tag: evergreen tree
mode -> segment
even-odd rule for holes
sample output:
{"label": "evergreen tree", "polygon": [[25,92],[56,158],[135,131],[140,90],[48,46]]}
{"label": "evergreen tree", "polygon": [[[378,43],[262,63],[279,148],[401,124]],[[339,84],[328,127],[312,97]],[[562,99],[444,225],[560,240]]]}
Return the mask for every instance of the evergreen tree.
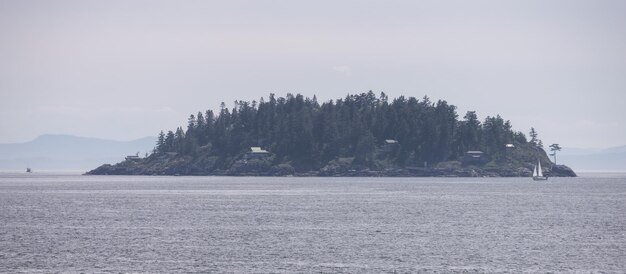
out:
{"label": "evergreen tree", "polygon": [[175,136],[173,131],[169,130],[165,138],[165,148],[164,152],[171,152],[175,151],[175,145],[174,147],[175,141]]}
{"label": "evergreen tree", "polygon": [[556,159],[557,155],[556,155],[558,150],[559,152],[562,149],[559,144],[552,144],[549,146],[552,153],[549,155],[554,157],[554,161],[555,165],[557,164],[557,160]]}
{"label": "evergreen tree", "polygon": [[155,149],[156,153],[161,153],[165,152],[166,148],[165,137],[165,135],[163,131],[160,131],[159,136],[158,134],[157,144]]}
{"label": "evergreen tree", "polygon": [[530,138],[531,136],[530,143],[535,144],[537,144],[539,140],[538,139],[538,134],[536,130],[532,127],[531,128],[529,134]]}

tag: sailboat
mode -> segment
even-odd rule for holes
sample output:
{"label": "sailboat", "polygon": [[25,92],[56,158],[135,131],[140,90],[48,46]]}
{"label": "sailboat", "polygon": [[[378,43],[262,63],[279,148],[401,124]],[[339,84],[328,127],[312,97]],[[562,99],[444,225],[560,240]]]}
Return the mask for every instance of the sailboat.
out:
{"label": "sailboat", "polygon": [[532,177],[535,181],[542,180],[546,180],[549,178],[546,176],[544,176],[542,170],[540,161],[538,159],[538,162],[534,169]]}

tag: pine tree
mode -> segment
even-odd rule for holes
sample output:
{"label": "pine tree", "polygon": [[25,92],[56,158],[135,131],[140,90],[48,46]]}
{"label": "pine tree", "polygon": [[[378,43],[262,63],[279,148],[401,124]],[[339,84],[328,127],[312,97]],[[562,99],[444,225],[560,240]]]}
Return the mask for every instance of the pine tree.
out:
{"label": "pine tree", "polygon": [[155,150],[158,153],[164,153],[166,149],[165,136],[164,132],[162,131],[161,130],[158,136],[157,143]]}
{"label": "pine tree", "polygon": [[553,156],[554,158],[554,162],[556,166],[557,163],[557,159],[556,161],[557,155],[556,156],[558,150],[559,152],[562,149],[559,144],[551,144],[549,147],[552,152],[550,156]]}
{"label": "pine tree", "polygon": [[539,140],[537,139],[538,135],[537,131],[532,127],[531,128],[529,134],[529,135],[531,138],[529,142],[533,144],[537,144]]}

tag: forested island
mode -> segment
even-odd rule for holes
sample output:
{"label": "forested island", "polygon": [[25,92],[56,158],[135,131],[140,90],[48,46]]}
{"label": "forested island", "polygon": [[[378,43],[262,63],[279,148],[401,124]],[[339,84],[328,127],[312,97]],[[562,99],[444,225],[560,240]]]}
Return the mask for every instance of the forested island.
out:
{"label": "forested island", "polygon": [[218,113],[208,110],[189,117],[186,129],[180,127],[173,131],[161,132],[153,152],[145,157],[127,157],[125,161],[112,165],[106,164],[86,173],[92,175],[222,175],[251,176],[452,176],[467,177],[490,176],[530,176],[534,165],[540,160],[547,176],[577,176],[570,168],[551,162],[536,131],[531,129],[528,139],[524,133],[512,129],[511,123],[498,115],[488,116],[481,122],[474,111],[469,111],[460,120],[454,106],[443,100],[433,102],[429,98],[399,97],[391,100],[382,92],[378,97],[371,91],[321,103],[317,99],[291,94],[280,98],[271,93],[267,100],[261,98],[259,102],[236,101],[231,110],[223,102]]}

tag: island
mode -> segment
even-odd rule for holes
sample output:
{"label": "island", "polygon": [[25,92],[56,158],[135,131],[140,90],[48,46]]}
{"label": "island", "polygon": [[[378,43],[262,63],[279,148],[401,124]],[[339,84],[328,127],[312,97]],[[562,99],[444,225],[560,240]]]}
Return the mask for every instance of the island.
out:
{"label": "island", "polygon": [[432,101],[426,96],[421,99],[401,96],[390,100],[385,93],[375,94],[370,91],[366,93],[348,95],[344,98],[319,103],[316,97],[309,98],[299,94],[280,97],[270,94],[268,99],[261,98],[258,102],[236,101],[231,110],[222,102],[218,114],[210,110],[190,115],[186,127],[159,133],[153,152],[145,157],[131,156],[116,164],[106,164],[89,171],[86,175],[218,175],[241,176],[406,176],[473,177],[530,177],[536,164],[540,161],[544,174],[550,177],[563,176],[576,176],[575,171],[564,165],[557,165],[550,160],[535,129],[531,128],[528,140],[524,133],[513,130],[511,123],[499,115],[488,116],[481,121],[475,111],[468,111],[460,120],[455,107],[444,100]]}

